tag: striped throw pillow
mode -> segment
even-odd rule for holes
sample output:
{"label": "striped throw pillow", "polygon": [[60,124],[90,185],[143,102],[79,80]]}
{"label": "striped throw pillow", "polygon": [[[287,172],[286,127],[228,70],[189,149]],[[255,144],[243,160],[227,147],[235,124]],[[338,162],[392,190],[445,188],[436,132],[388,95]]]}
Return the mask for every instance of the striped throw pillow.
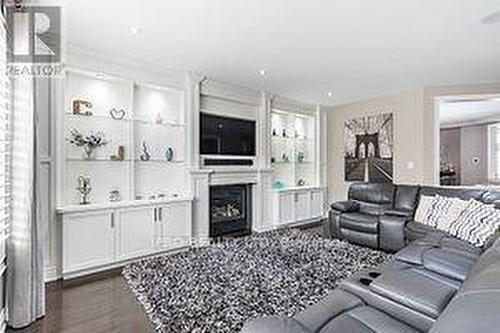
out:
{"label": "striped throw pillow", "polygon": [[426,217],[428,224],[436,228],[444,231],[448,231],[451,224],[457,220],[460,215],[466,208],[469,202],[458,198],[445,197],[437,195],[434,200],[431,209]]}
{"label": "striped throw pillow", "polygon": [[470,199],[466,208],[460,215],[456,221],[451,224],[448,231],[451,235],[468,242],[477,247],[482,247],[488,239],[496,230],[500,225],[500,210],[495,209],[493,205],[487,205],[473,199]]}
{"label": "striped throw pillow", "polygon": [[431,196],[429,196],[421,195],[420,198],[419,203],[415,214],[414,221],[422,223],[427,224],[427,216],[432,207],[433,202],[435,197]]}

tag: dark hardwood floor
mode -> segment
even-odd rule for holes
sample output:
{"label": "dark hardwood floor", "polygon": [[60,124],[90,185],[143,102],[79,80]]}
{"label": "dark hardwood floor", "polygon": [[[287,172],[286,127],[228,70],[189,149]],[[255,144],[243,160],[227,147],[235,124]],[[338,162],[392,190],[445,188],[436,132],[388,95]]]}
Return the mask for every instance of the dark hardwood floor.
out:
{"label": "dark hardwood floor", "polygon": [[103,332],[138,333],[151,331],[148,318],[145,312],[123,280],[120,274],[120,270],[115,270],[85,278],[77,279],[73,281],[58,281],[47,284],[46,289],[46,316],[28,327],[16,330],[8,329],[7,332],[16,333],[56,333],[60,332],[71,333],[99,333]]}
{"label": "dark hardwood floor", "polygon": [[[14,333],[105,333],[113,332],[120,333],[139,333],[152,331],[146,314],[142,306],[136,301],[135,297],[121,276],[121,268],[90,276],[67,281],[58,281],[46,284],[46,316],[26,328],[16,330],[8,329],[7,332]],[[298,228],[324,234],[320,223],[312,223]]]}

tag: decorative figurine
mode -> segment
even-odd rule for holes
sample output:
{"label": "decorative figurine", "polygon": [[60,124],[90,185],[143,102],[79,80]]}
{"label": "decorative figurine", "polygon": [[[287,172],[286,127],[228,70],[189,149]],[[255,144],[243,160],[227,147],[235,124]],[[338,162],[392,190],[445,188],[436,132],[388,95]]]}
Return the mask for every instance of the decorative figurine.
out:
{"label": "decorative figurine", "polygon": [[286,138],[287,137],[286,130],[287,129],[283,129],[282,132],[282,136]]}
{"label": "decorative figurine", "polygon": [[143,140],[142,145],[142,152],[140,156],[141,161],[146,161],[150,160],[151,156],[148,150],[148,148],[145,142]]}
{"label": "decorative figurine", "polygon": [[289,160],[289,158],[286,153],[283,153],[282,155],[282,159],[284,162],[288,162]]}
{"label": "decorative figurine", "polygon": [[124,109],[120,109],[118,110],[114,108],[109,111],[109,112],[112,118],[116,120],[121,120],[125,117],[126,113]]}
{"label": "decorative figurine", "polygon": [[72,129],[70,132],[70,137],[67,139],[69,142],[77,147],[83,147],[85,155],[84,156],[85,159],[90,159],[93,157],[93,153],[95,149],[106,145],[108,142],[105,138],[105,134],[101,132],[91,133],[88,135],[84,136],[81,132],[76,129]]}
{"label": "decorative figurine", "polygon": [[163,123],[163,119],[161,118],[161,114],[158,112],[155,117],[154,122],[156,124],[161,124]]}
{"label": "decorative figurine", "polygon": [[277,132],[276,129],[273,129],[272,131],[272,135],[275,136],[277,136]]}
{"label": "decorative figurine", "polygon": [[[91,110],[89,110],[93,108],[93,104],[89,101],[76,99],[77,100],[73,100],[72,105],[72,110],[73,114],[77,115],[92,116],[93,114]],[[88,110],[82,111],[82,106],[86,108]]]}
{"label": "decorative figurine", "polygon": [[306,182],[305,180],[301,178],[301,179],[298,180],[297,183],[298,186],[303,186],[307,183]]}
{"label": "decorative figurine", "polygon": [[110,156],[110,159],[114,161],[123,161],[125,158],[125,150],[124,146],[120,145],[121,146],[118,146],[117,154],[115,155]]}
{"label": "decorative figurine", "polygon": [[174,155],[173,149],[170,147],[168,147],[165,152],[165,156],[166,160],[170,162],[173,161]]}
{"label": "decorative figurine", "polygon": [[90,177],[86,177],[81,175],[77,178],[78,183],[78,187],[76,189],[80,192],[81,196],[80,204],[83,205],[89,204],[88,196],[91,191],[92,190]]}
{"label": "decorative figurine", "polygon": [[271,163],[275,163],[276,162],[276,158],[275,157],[271,157]]}
{"label": "decorative figurine", "polygon": [[111,189],[108,196],[110,202],[116,202],[121,200],[121,194],[119,189]]}
{"label": "decorative figurine", "polygon": [[302,163],[303,162],[305,161],[305,153],[303,152],[298,152],[297,157],[298,162]]}

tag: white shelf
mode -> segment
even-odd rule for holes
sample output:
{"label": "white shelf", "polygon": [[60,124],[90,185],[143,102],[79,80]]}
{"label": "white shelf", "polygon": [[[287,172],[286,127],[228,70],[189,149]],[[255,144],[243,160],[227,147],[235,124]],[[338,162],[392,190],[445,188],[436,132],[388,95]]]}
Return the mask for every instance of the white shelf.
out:
{"label": "white shelf", "polygon": [[82,205],[77,204],[73,205],[68,205],[56,208],[56,212],[59,214],[75,213],[92,211],[101,210],[109,210],[122,208],[126,207],[130,207],[151,206],[164,204],[178,202],[185,202],[194,200],[192,197],[184,196],[176,196],[178,197],[173,197],[157,199],[146,199],[142,200],[122,201],[108,202],[98,203],[94,203]]}

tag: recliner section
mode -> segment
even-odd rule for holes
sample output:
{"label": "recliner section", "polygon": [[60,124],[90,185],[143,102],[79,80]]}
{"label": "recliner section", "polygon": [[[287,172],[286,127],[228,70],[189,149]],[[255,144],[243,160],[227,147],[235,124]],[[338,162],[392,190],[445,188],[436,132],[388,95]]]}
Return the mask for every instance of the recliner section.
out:
{"label": "recliner section", "polygon": [[411,242],[425,237],[431,234],[446,234],[432,227],[413,220],[418,203],[421,195],[432,196],[438,195],[459,198],[465,200],[473,199],[500,207],[500,190],[488,190],[480,188],[462,188],[436,187],[412,185],[376,184],[368,183],[353,183],[349,188],[347,201],[337,202],[331,205],[329,226],[330,235],[336,238],[345,239],[358,244],[381,249],[390,252],[396,252]]}
{"label": "recliner section", "polygon": [[485,332],[496,332],[500,322],[500,240],[496,240],[485,252],[472,247],[467,243],[436,232],[414,242],[398,253],[394,257],[379,267],[362,269],[340,283],[339,287],[322,301],[291,318],[275,317],[254,321],[243,328],[244,333],[271,332],[306,332],[310,333],[343,332],[426,332],[440,333]]}

